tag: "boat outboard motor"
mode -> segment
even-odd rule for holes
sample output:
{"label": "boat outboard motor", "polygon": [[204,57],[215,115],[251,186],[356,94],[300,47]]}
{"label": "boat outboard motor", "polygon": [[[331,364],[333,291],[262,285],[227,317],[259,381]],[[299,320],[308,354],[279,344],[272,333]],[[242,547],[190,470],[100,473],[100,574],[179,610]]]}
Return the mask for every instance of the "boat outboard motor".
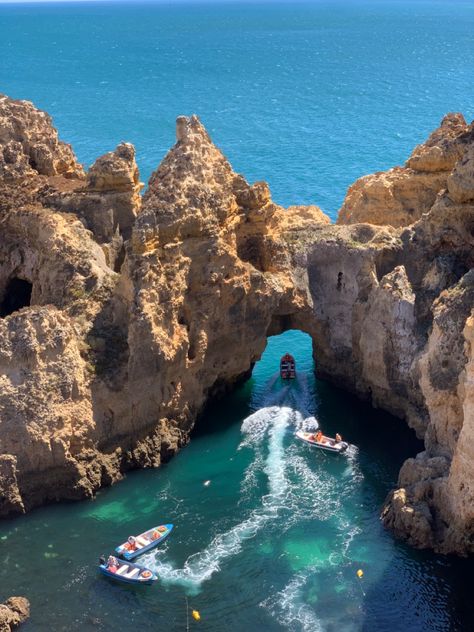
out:
{"label": "boat outboard motor", "polygon": [[99,558],[99,563],[100,565],[104,565],[106,564],[106,560],[104,555],[101,555]]}

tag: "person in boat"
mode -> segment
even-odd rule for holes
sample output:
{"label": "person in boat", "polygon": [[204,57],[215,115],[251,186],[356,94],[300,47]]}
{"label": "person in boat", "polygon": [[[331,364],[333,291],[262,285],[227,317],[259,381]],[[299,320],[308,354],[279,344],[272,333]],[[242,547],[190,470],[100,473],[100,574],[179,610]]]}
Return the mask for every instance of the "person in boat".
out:
{"label": "person in boat", "polygon": [[323,435],[323,434],[321,430],[318,430],[313,436],[313,438],[315,441],[320,443],[322,441]]}
{"label": "person in boat", "polygon": [[117,558],[111,555],[108,557],[107,564],[107,570],[108,570],[113,573],[116,573],[119,567],[119,564]]}
{"label": "person in boat", "polygon": [[127,542],[125,546],[127,549],[127,550],[131,552],[136,550],[137,548],[136,538],[133,536],[129,536]]}
{"label": "person in boat", "polygon": [[342,436],[338,433],[336,433],[335,437],[335,441],[336,443],[340,443],[342,440]]}

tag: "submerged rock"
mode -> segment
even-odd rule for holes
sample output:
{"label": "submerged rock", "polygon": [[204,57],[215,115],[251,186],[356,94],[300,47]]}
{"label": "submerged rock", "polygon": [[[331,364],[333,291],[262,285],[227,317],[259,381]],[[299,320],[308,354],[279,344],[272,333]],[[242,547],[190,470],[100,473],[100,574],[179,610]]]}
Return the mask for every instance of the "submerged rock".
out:
{"label": "submerged rock", "polygon": [[[334,226],[316,205],[282,208],[273,202],[266,182],[249,183],[234,171],[196,116],[177,119],[177,141],[152,176],[142,200],[133,146],[123,143],[97,160],[85,177],[45,116],[29,104],[16,108],[7,99],[5,130],[43,128],[38,144],[49,146],[52,167],[31,167],[32,140],[23,145],[14,169],[5,169],[0,186],[0,237],[0,515],[22,512],[46,501],[92,496],[100,487],[118,481],[128,468],[159,466],[187,442],[196,417],[210,397],[224,391],[248,375],[264,349],[267,336],[295,327],[311,334],[318,375],[405,419],[425,442],[425,452],[402,467],[398,489],[389,496],[382,514],[385,524],[415,545],[462,553],[474,551],[471,391],[474,227],[472,197],[472,130],[459,115],[450,115],[424,145],[417,148],[405,167],[359,181],[348,193],[346,209]],[[2,152],[14,135],[0,135]],[[21,134],[34,140],[33,130]]]}

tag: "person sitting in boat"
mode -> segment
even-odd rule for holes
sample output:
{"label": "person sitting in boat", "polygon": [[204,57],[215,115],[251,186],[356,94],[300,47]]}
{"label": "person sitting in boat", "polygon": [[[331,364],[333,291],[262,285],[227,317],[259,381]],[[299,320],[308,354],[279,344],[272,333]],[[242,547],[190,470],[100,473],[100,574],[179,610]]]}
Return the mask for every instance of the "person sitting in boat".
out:
{"label": "person sitting in boat", "polygon": [[117,558],[111,555],[108,557],[107,564],[107,570],[108,570],[113,573],[117,572],[119,565]]}
{"label": "person sitting in boat", "polygon": [[336,443],[340,443],[342,440],[342,436],[338,433],[336,433],[335,437],[335,441]]}
{"label": "person sitting in boat", "polygon": [[313,438],[313,440],[317,442],[321,442],[323,437],[322,431],[320,430],[318,430],[317,433],[314,434],[312,438]]}
{"label": "person sitting in boat", "polygon": [[136,538],[133,536],[129,536],[127,542],[125,546],[127,549],[127,550],[131,552],[136,550],[137,548]]}

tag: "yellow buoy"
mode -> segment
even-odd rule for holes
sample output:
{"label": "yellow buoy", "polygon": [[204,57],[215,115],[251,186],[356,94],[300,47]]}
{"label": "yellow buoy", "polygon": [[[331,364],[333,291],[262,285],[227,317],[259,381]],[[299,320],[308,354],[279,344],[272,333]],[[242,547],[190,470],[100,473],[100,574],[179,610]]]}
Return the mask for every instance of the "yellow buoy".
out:
{"label": "yellow buoy", "polygon": [[199,621],[201,617],[199,611],[195,610],[193,610],[192,613],[193,618],[197,621]]}
{"label": "yellow buoy", "polygon": [[362,578],[364,574],[362,570],[360,568],[357,572],[357,576],[360,578]]}

